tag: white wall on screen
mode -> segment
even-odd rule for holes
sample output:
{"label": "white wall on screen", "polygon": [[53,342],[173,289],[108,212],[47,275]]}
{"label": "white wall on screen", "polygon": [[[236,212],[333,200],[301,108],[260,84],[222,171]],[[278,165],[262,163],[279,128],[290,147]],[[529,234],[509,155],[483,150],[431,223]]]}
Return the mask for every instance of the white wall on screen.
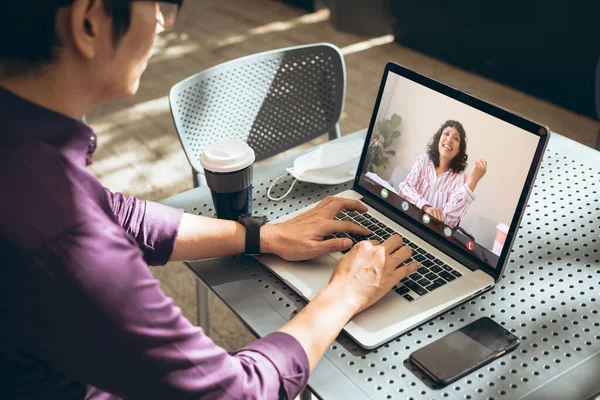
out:
{"label": "white wall on screen", "polygon": [[491,250],[497,223],[510,224],[538,142],[537,136],[439,93],[390,72],[382,101],[376,121],[389,118],[395,113],[402,117],[402,122],[399,128],[401,135],[392,146],[397,152],[388,165],[379,175],[389,181],[397,166],[405,172],[396,171],[396,176],[403,175],[409,171],[418,157],[426,152],[427,143],[445,121],[452,119],[460,122],[465,129],[467,136],[467,151],[469,158],[466,174],[470,171],[475,160],[484,158],[488,163],[487,173],[479,183],[475,191],[476,199],[470,206],[460,225],[464,229],[475,236],[476,241]]}

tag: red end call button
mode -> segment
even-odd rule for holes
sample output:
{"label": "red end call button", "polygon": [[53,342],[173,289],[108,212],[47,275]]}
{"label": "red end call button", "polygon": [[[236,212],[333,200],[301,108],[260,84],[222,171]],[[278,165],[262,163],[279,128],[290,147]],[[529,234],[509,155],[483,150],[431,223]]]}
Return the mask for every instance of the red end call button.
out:
{"label": "red end call button", "polygon": [[466,244],[467,249],[471,251],[473,251],[475,247],[475,243],[471,240],[468,240]]}

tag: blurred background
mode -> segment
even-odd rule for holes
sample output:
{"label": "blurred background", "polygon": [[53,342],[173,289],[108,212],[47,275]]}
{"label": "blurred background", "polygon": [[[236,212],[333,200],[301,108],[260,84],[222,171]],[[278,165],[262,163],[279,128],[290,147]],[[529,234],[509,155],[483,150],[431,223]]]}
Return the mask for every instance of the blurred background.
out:
{"label": "blurred background", "polygon": [[[600,2],[576,0],[569,2],[528,0],[483,1],[352,0],[187,0],[175,28],[157,38],[154,53],[136,96],[99,107],[88,115],[88,122],[98,134],[98,145],[91,171],[111,190],[157,201],[193,188],[191,170],[181,147],[171,118],[167,96],[171,86],[189,76],[226,61],[263,51],[316,42],[329,42],[338,46],[344,54],[347,71],[346,101],[340,124],[343,135],[368,127],[385,62],[391,60],[549,126],[552,130],[590,147],[597,146],[600,124],[596,110],[595,87],[600,48],[597,26]],[[187,318],[196,324],[195,277],[181,262],[151,269],[164,290],[182,310]],[[211,296],[211,338],[231,352],[254,339],[236,318],[216,297]],[[326,140],[325,135],[310,145]]]}

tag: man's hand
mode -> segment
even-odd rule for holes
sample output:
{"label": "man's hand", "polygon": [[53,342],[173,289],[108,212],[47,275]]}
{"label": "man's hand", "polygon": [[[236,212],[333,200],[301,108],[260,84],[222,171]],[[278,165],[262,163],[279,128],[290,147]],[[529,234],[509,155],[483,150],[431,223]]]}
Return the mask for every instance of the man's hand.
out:
{"label": "man's hand", "polygon": [[349,301],[353,310],[357,313],[367,308],[373,304],[389,291],[397,282],[418,269],[419,264],[415,262],[398,267],[412,255],[411,247],[403,246],[402,238],[398,235],[393,235],[380,245],[370,241],[363,241],[358,243],[340,260],[331,277],[329,285],[342,291],[342,297]]}
{"label": "man's hand", "polygon": [[267,224],[261,228],[261,251],[277,255],[289,261],[296,261],[312,259],[324,254],[340,251],[349,248],[352,244],[350,239],[335,238],[323,241],[323,236],[337,232],[348,232],[363,235],[370,235],[369,230],[349,221],[332,220],[343,209],[366,213],[367,207],[355,200],[329,196],[324,199],[315,207],[309,211],[290,220],[279,224]]}
{"label": "man's hand", "polygon": [[467,180],[467,184],[472,191],[474,191],[478,183],[482,178],[485,174],[487,170],[487,161],[482,159],[475,161],[475,164],[471,170],[468,176]]}
{"label": "man's hand", "polygon": [[440,208],[436,208],[429,206],[423,206],[423,211],[432,216],[438,220],[442,222],[444,221],[445,217],[442,210]]}
{"label": "man's hand", "polygon": [[381,244],[362,240],[340,259],[331,277],[329,284],[318,293],[296,316],[279,330],[295,337],[304,349],[312,372],[319,360],[342,329],[354,315],[373,304],[388,292],[395,284],[418,268],[418,263],[414,262],[398,267],[402,263],[412,254],[412,250],[403,244],[401,236],[393,235]]}

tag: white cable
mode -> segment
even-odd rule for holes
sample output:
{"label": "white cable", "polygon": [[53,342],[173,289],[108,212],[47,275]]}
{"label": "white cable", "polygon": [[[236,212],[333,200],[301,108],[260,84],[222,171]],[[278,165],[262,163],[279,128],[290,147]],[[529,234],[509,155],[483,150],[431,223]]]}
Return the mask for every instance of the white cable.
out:
{"label": "white cable", "polygon": [[271,196],[271,191],[277,181],[289,174],[285,173],[274,180],[270,186],[267,192],[267,196],[270,200],[275,201],[279,201],[285,198],[292,190],[294,186],[297,181],[295,178],[291,185],[287,192],[283,195],[281,197],[275,198]]}

